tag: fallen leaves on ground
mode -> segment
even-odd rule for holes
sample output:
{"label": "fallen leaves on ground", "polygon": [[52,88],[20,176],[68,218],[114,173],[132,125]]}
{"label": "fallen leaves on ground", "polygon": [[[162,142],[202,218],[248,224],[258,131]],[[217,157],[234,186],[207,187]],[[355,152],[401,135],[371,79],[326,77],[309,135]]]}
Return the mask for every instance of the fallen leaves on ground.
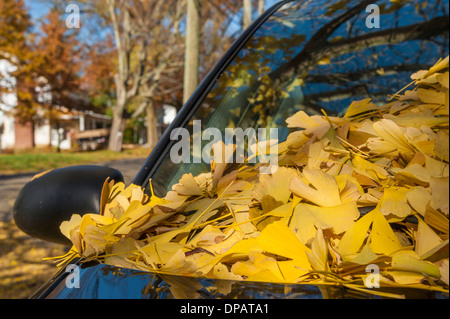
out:
{"label": "fallen leaves on ground", "polygon": [[[374,105],[370,99],[353,102],[344,117],[310,116],[301,111],[287,120],[288,127],[294,129],[286,141],[279,146],[279,169],[271,175],[259,175],[256,167],[245,163],[240,166],[211,162],[211,172],[197,176],[186,173],[164,198],[148,195],[137,185],[105,183],[100,215],[75,215],[61,226],[61,230],[73,243],[72,250],[58,261],[62,263],[77,255],[89,260],[96,259],[109,264],[151,272],[223,279],[288,283],[337,284],[364,290],[367,266],[378,265],[381,286],[414,288],[448,292],[449,229],[448,225],[449,133],[448,75],[448,57],[428,70],[416,72],[412,77],[414,88],[394,95],[389,103],[381,106]],[[215,152],[234,147],[220,142],[213,148]],[[223,155],[215,154],[216,159]]]}

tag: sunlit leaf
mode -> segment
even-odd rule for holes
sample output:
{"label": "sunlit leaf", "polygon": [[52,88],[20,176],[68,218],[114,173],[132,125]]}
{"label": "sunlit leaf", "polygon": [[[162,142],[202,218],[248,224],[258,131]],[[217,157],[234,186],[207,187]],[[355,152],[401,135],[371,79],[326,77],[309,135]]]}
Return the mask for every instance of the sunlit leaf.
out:
{"label": "sunlit leaf", "polygon": [[370,235],[370,246],[373,252],[381,254],[389,255],[401,249],[402,247],[390,225],[379,209],[375,209],[373,212],[373,218],[372,229]]}
{"label": "sunlit leaf", "polygon": [[426,274],[431,277],[440,278],[440,274],[439,267],[431,262],[421,260],[413,251],[403,250],[396,253],[392,255],[392,269],[396,270],[405,271],[409,271],[418,273],[422,274]]}
{"label": "sunlit leaf", "polygon": [[[306,184],[303,180],[297,177],[292,178],[290,185],[291,191],[297,195],[311,202],[320,206],[327,207],[339,206],[342,202],[340,198],[339,189],[336,179],[332,176],[321,171],[316,170],[304,169],[303,174],[306,180],[308,181],[310,185]],[[327,196],[322,195],[327,193]]]}
{"label": "sunlit leaf", "polygon": [[423,221],[419,219],[418,227],[416,235],[416,245],[415,250],[418,256],[421,257],[440,244],[442,241],[438,235]]}

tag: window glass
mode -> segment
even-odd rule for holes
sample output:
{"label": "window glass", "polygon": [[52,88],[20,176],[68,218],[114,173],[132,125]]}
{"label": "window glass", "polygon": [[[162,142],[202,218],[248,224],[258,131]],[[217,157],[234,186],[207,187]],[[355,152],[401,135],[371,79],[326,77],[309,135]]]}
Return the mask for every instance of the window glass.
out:
{"label": "window glass", "polygon": [[[439,59],[448,56],[448,1],[389,1],[379,2],[375,9],[367,8],[367,2],[345,0],[337,2],[319,1],[294,1],[283,6],[262,24],[220,76],[206,98],[201,104],[187,127],[192,142],[200,137],[194,135],[194,123],[201,126],[201,132],[213,127],[223,133],[226,128],[256,129],[261,128],[278,128],[279,143],[287,138],[289,131],[285,123],[286,119],[301,110],[309,114],[342,115],[353,101],[370,98],[376,103],[385,103],[389,95],[398,91],[410,82],[410,75],[418,70],[427,69]],[[204,161],[197,163],[201,155],[192,145],[187,163],[176,163],[167,155],[151,180],[156,194],[162,197],[186,173],[197,174],[210,171],[210,164]],[[201,149],[212,140],[202,140]]]}

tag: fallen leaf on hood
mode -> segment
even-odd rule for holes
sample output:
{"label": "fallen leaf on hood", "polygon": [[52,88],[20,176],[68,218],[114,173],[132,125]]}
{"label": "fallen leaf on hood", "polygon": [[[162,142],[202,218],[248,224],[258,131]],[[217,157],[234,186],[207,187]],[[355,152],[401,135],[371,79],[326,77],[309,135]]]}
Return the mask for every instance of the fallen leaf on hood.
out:
{"label": "fallen leaf on hood", "polygon": [[[229,291],[232,282],[239,280],[302,284],[337,285],[383,297],[402,297],[379,289],[366,289],[365,284],[369,277],[367,266],[378,266],[381,287],[410,288],[448,293],[449,221],[449,166],[448,57],[440,60],[428,70],[421,70],[412,75],[413,82],[392,96],[389,102],[381,105],[369,99],[352,102],[343,117],[308,115],[302,110],[285,120],[290,132],[285,141],[279,144],[276,140],[261,141],[248,147],[255,152],[241,163],[233,161],[237,145],[220,141],[214,144],[210,171],[195,175],[188,172],[161,198],[154,194],[151,179],[148,189],[132,184],[105,182],[102,189],[99,214],[74,215],[60,226],[61,231],[74,245],[66,255],[54,258],[61,267],[75,257],[81,257],[82,261],[96,260],[111,265],[156,273],[217,279],[217,291]],[[176,296],[200,297],[196,284],[190,281],[189,287],[168,275],[167,281]],[[263,159],[275,155],[279,161],[276,167],[263,162],[253,163],[259,154]]]}

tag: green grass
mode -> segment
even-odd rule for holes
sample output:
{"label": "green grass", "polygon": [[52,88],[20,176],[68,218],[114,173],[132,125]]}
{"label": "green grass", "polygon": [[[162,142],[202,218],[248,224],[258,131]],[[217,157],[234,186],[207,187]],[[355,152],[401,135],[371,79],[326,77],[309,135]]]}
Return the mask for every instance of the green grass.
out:
{"label": "green grass", "polygon": [[103,150],[92,152],[64,152],[58,153],[53,150],[49,150],[37,149],[24,152],[20,152],[13,154],[0,154],[0,175],[14,174],[30,172],[34,172],[63,167],[77,165],[91,164],[107,162],[114,160],[132,158],[143,158],[148,156],[151,150],[144,148],[133,149],[125,150],[120,153]]}

